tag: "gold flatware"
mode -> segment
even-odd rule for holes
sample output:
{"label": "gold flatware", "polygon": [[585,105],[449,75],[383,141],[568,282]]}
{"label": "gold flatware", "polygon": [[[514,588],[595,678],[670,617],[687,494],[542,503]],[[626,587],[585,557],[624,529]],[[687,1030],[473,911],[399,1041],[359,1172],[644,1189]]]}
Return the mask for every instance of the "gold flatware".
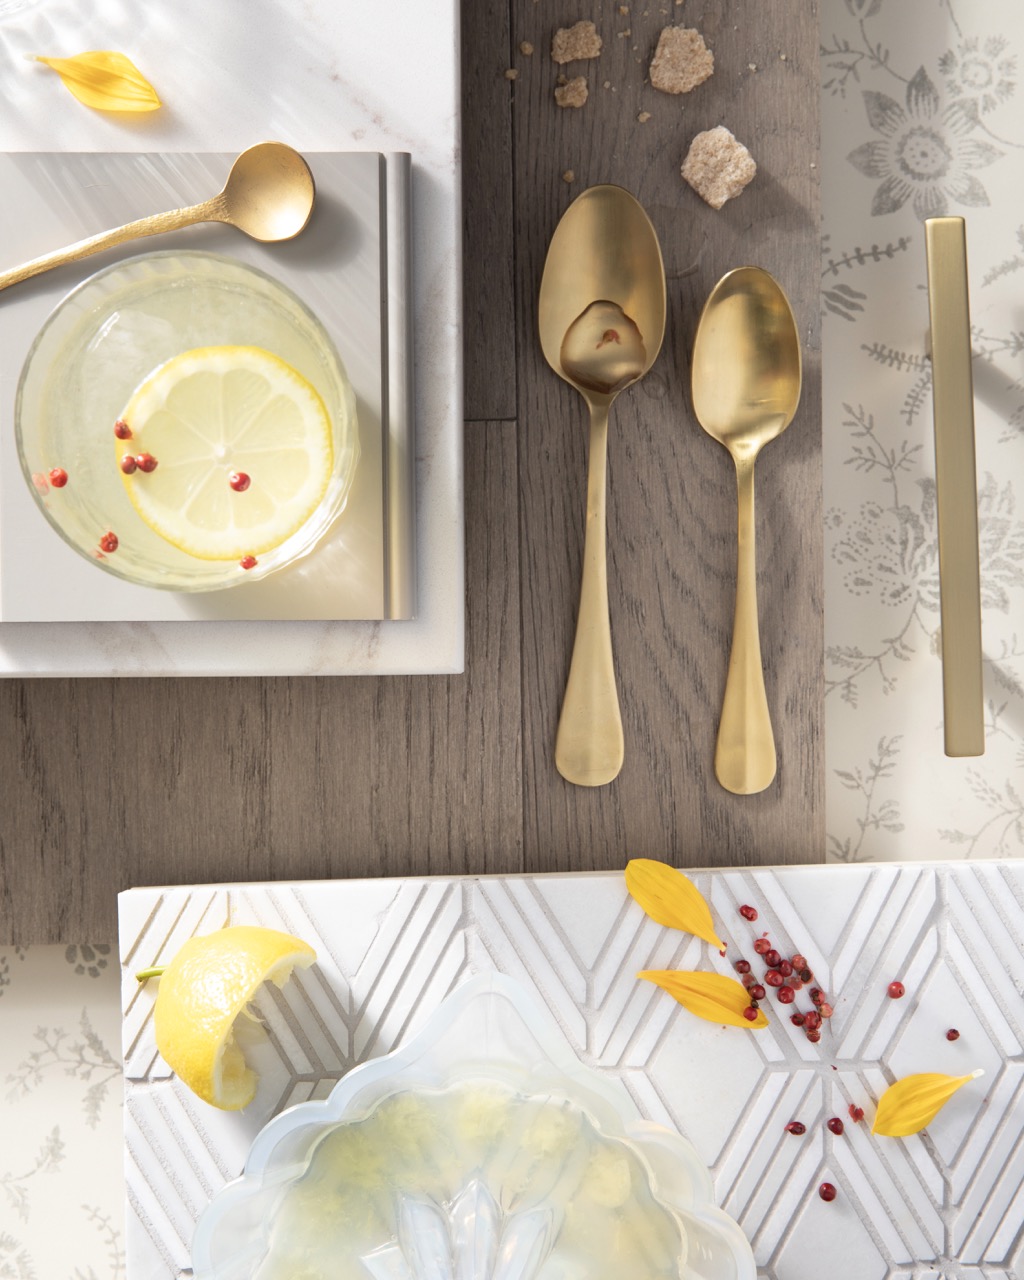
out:
{"label": "gold flatware", "polygon": [[715,755],[715,775],[724,788],[738,795],[764,791],[776,774],[776,752],[764,681],[759,635],[756,587],[754,464],[760,449],[789,426],[798,406],[801,389],[801,357],[796,323],[784,291],[769,273],[753,266],[732,270],[716,284],[702,311],[695,340],[691,375],[694,412],[704,430],[728,450],[736,467],[738,528],[736,596],[732,643]]}
{"label": "gold flatware", "polygon": [[233,163],[223,190],[213,197],[198,204],[138,219],[121,227],[95,235],[0,274],[0,290],[48,270],[136,239],[179,229],[201,222],[219,222],[234,226],[257,241],[272,242],[291,239],[304,229],[312,212],[315,193],[313,176],[303,157],[291,147],[277,142],[263,142],[242,152]]}
{"label": "gold flatware", "polygon": [[926,253],[929,295],[939,567],[945,754],[952,757],[983,755],[985,750],[978,515],[965,219],[958,217],[938,217],[925,220]]}
{"label": "gold flatware", "polygon": [[615,185],[599,185],[584,191],[567,209],[554,232],[547,255],[540,290],[538,319],[542,349],[551,368],[585,398],[590,414],[586,523],[580,602],[572,658],[556,736],[555,760],[559,773],[568,781],[581,786],[601,786],[617,777],[624,759],[624,740],[616,685],[609,619],[606,556],[606,471],[609,410],[616,396],[647,373],[659,353],[664,336],[666,305],[665,275],[657,235],[645,211],[632,195]]}

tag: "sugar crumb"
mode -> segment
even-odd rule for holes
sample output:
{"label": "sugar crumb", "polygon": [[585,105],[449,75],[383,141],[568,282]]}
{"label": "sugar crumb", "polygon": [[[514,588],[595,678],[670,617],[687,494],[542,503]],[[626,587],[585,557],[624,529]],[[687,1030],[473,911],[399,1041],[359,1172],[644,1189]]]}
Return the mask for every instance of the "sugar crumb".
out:
{"label": "sugar crumb", "polygon": [[585,77],[578,76],[556,87],[554,93],[555,100],[558,106],[565,108],[581,108],[586,102],[588,98],[588,89]]}
{"label": "sugar crumb", "polygon": [[552,39],[551,55],[553,60],[560,65],[574,61],[591,59],[599,56],[602,46],[602,40],[596,29],[594,22],[587,20],[581,20],[569,28],[561,28],[556,31]]}
{"label": "sugar crumb", "polygon": [[523,40],[520,44],[519,48],[521,53],[526,56],[531,56],[534,52],[534,46],[531,42]]}
{"label": "sugar crumb", "polygon": [[651,85],[660,91],[673,94],[688,93],[711,76],[714,70],[714,57],[697,29],[677,27],[665,27],[661,32],[649,72]]}
{"label": "sugar crumb", "polygon": [[695,136],[681,168],[681,176],[705,202],[717,210],[740,193],[753,179],[757,171],[756,163],[747,148],[724,126],[718,126]]}
{"label": "sugar crumb", "polygon": [[504,76],[508,81],[514,81],[518,76],[518,71],[513,68],[505,69]]}

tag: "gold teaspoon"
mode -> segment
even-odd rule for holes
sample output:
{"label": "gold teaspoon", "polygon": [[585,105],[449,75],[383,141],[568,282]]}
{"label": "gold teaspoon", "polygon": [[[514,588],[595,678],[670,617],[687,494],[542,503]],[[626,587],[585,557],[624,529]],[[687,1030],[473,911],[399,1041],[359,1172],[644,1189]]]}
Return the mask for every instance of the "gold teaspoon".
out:
{"label": "gold teaspoon", "polygon": [[590,414],[586,527],[577,629],[555,744],[555,765],[565,780],[581,786],[600,786],[616,778],[624,760],[624,741],[615,677],[609,618],[606,557],[606,478],[609,407],[620,392],[646,374],[660,351],[665,329],[666,294],[664,270],[656,233],[641,205],[623,188],[603,184],[586,190],[566,211],[552,236],[541,282],[538,321],[543,352],[551,368],[585,398]]}
{"label": "gold teaspoon", "polygon": [[692,362],[692,395],[694,412],[704,430],[728,450],[735,464],[737,480],[738,546],[735,613],[730,657],[715,754],[715,773],[723,788],[738,795],[764,791],[776,775],[776,751],[765,689],[759,637],[756,586],[754,463],[760,449],[790,425],[801,394],[801,358],[796,324],[786,294],[770,274],[757,267],[743,267],[729,272],[716,284],[703,309],[697,329]]}
{"label": "gold teaspoon", "polygon": [[234,226],[257,241],[272,242],[291,239],[304,229],[312,212],[315,190],[312,173],[300,154],[284,143],[266,142],[247,149],[235,159],[223,190],[212,198],[195,205],[145,217],[118,228],[95,235],[0,274],[0,290],[48,270],[139,238],[183,228],[200,222],[219,222]]}

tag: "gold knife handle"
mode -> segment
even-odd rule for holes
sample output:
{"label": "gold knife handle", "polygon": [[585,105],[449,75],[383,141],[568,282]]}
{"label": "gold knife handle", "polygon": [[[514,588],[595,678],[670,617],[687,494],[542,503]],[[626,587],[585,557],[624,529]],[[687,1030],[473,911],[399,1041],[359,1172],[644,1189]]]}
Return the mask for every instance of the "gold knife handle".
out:
{"label": "gold knife handle", "polygon": [[34,259],[0,274],[0,290],[52,269],[120,245],[134,239],[175,230],[204,221],[224,221],[225,206],[221,195],[199,204],[145,217],[120,227],[94,235],[61,249]]}
{"label": "gold knife handle", "polygon": [[959,217],[938,217],[925,220],[931,340],[943,684],[945,753],[949,756],[978,756],[985,752],[978,515],[965,220]]}

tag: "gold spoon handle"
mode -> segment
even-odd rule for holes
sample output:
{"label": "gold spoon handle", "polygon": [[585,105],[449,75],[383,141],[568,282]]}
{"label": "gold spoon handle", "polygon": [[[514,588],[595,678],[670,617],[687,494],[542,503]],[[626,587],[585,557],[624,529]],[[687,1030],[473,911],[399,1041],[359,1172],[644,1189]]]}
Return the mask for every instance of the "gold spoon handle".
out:
{"label": "gold spoon handle", "polygon": [[586,527],[579,612],[569,675],[556,736],[555,759],[557,770],[569,782],[583,786],[599,786],[614,780],[621,768],[624,756],[624,741],[615,678],[609,616],[606,557],[606,484],[608,405],[591,404]]}
{"label": "gold spoon handle", "polygon": [[199,222],[224,220],[225,207],[222,194],[199,204],[145,217],[116,228],[79,241],[69,246],[40,257],[0,274],[0,290],[49,270],[120,245],[134,239],[179,229]]}
{"label": "gold spoon handle", "polygon": [[754,478],[754,456],[735,458],[737,481],[738,543],[736,598],[731,651],[715,755],[715,774],[724,789],[736,794],[754,794],[768,787],[776,773],[776,753],[764,682],[759,636],[756,579]]}

